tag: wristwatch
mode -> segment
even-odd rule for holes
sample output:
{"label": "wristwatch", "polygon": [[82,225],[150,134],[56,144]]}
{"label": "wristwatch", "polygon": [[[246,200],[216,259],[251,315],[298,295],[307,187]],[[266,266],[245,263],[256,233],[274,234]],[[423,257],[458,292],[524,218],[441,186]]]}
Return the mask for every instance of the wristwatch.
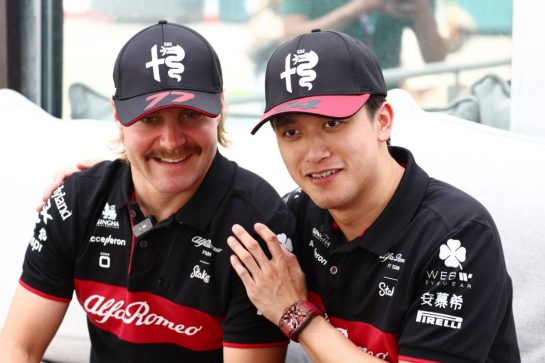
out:
{"label": "wristwatch", "polygon": [[287,337],[296,342],[298,342],[298,335],[310,321],[314,317],[322,314],[321,310],[309,301],[302,300],[294,303],[286,309],[280,319],[279,326],[281,330]]}

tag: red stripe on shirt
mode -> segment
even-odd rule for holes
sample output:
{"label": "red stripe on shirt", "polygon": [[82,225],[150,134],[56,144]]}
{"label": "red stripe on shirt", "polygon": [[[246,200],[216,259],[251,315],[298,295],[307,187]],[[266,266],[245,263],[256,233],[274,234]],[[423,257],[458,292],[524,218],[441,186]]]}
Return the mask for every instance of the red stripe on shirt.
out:
{"label": "red stripe on shirt", "polygon": [[20,279],[19,280],[19,284],[25,288],[26,289],[35,294],[50,300],[52,300],[65,303],[68,303],[72,300],[69,298],[65,298],[59,297],[42,292],[30,286],[24,282]]}
{"label": "red stripe on shirt", "polygon": [[[355,321],[351,321],[329,315],[328,318],[331,324],[335,327],[352,342],[362,350],[378,358],[392,362],[398,362],[398,357],[399,351],[397,343],[398,334],[388,333],[383,331],[368,323]],[[324,311],[327,311],[320,296],[314,293],[310,292],[308,294],[311,301]]]}
{"label": "red stripe on shirt", "polygon": [[401,355],[397,358],[400,360],[417,363],[441,363],[437,361],[428,360],[417,358]]}
{"label": "red stripe on shirt", "polygon": [[225,347],[236,348],[263,348],[278,347],[287,346],[289,342],[290,341],[286,341],[270,343],[259,343],[251,344],[253,343],[248,343],[240,344],[242,343],[223,342],[223,346]]}
{"label": "red stripe on shirt", "polygon": [[221,327],[222,318],[212,316],[196,309],[179,305],[165,298],[146,292],[131,292],[125,287],[116,286],[92,281],[75,279],[76,294],[80,303],[87,314],[89,321],[98,328],[116,335],[119,339],[133,343],[172,343],[192,350],[199,351],[218,349],[222,348],[223,334]]}

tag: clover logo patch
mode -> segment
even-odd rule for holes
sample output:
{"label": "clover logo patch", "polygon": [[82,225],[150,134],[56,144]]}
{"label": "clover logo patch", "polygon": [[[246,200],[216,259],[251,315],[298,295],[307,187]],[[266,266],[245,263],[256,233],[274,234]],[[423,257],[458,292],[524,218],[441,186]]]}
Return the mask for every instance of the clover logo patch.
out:
{"label": "clover logo patch", "polygon": [[459,240],[449,239],[446,243],[440,246],[439,256],[445,263],[447,267],[459,268],[463,270],[461,263],[466,261],[466,248],[461,246],[461,242]]}

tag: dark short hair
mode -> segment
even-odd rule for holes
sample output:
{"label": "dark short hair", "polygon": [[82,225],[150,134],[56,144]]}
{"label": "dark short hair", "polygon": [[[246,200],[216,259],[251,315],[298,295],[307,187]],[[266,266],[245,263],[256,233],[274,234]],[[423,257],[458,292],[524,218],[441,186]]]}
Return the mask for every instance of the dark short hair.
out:
{"label": "dark short hair", "polygon": [[377,94],[375,95],[371,95],[365,104],[365,107],[368,112],[369,116],[372,118],[378,110],[386,100],[386,97],[383,95]]}

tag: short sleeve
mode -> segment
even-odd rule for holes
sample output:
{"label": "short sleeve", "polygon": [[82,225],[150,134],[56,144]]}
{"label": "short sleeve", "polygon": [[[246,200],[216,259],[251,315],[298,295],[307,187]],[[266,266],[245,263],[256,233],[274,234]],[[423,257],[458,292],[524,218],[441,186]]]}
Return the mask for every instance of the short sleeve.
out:
{"label": "short sleeve", "polygon": [[[233,279],[232,283],[233,289],[232,297],[229,307],[228,314],[222,325],[224,333],[224,345],[229,346],[244,347],[287,346],[288,340],[278,327],[263,316],[255,307],[248,298],[244,285],[233,269]],[[269,227],[277,235],[278,239],[289,251],[293,250],[293,240],[295,232],[295,219],[290,211],[278,196],[271,191],[267,194],[271,196],[267,201],[268,210],[260,211],[261,217],[260,221]],[[257,237],[256,232],[252,233],[265,251],[266,246],[264,241]]]}
{"label": "short sleeve", "polygon": [[45,297],[62,301],[70,301],[74,289],[73,280],[75,252],[73,233],[75,226],[74,221],[76,217],[74,213],[75,203],[75,178],[71,178],[66,182],[58,187],[47,201],[37,216],[34,231],[30,239],[25,256],[20,283],[26,288]]}
{"label": "short sleeve", "polygon": [[515,355],[517,351],[511,304],[512,296],[512,284],[506,270],[500,239],[494,226],[475,222],[470,222],[437,244],[428,256],[430,256],[415,284],[415,299],[409,309],[399,338],[400,360],[403,356],[441,361],[456,362],[466,362],[485,361],[500,339],[507,349],[511,344]]}

